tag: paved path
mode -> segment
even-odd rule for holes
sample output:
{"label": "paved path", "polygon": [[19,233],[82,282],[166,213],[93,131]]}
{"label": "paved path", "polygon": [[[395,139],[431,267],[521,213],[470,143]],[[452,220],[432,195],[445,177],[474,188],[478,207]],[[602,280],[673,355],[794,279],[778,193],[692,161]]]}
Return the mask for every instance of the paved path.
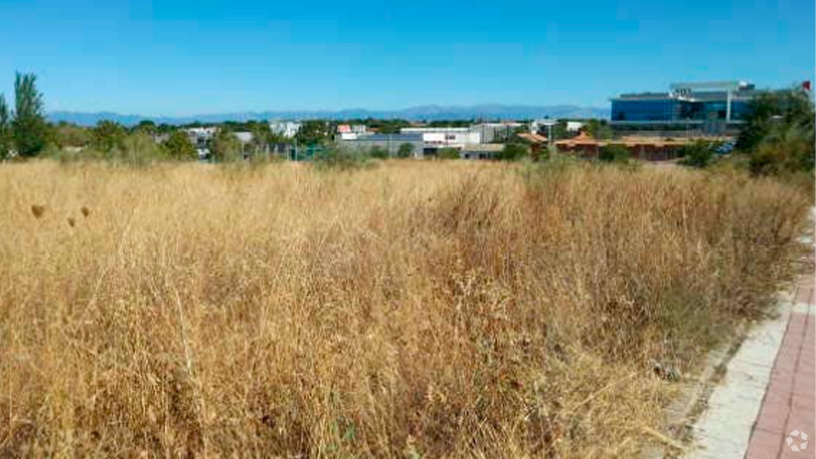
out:
{"label": "paved path", "polygon": [[[736,459],[749,458],[816,458],[815,426],[816,376],[816,320],[814,302],[814,276],[802,277],[792,291],[781,297],[777,317],[751,330],[737,352],[731,359],[721,383],[710,396],[706,410],[697,421],[694,433],[696,447],[686,456],[696,458]],[[795,430],[800,435],[788,445],[786,440]]]}
{"label": "paved path", "polygon": [[[758,459],[773,458],[816,458],[816,445],[813,441],[816,434],[816,320],[814,314],[814,278],[809,276],[802,279],[797,287],[784,339],[776,357],[770,379],[759,414],[754,424],[749,445],[745,457]],[[788,444],[789,436],[792,441]]]}

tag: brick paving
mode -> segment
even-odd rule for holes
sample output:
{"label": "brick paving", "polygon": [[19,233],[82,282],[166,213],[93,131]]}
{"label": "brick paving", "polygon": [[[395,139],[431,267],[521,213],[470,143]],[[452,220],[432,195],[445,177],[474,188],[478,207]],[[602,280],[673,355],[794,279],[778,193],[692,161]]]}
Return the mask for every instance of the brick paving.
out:
{"label": "brick paving", "polygon": [[[768,385],[757,417],[754,423],[745,457],[751,459],[782,458],[816,459],[816,444],[813,440],[816,433],[816,315],[816,302],[814,298],[814,276],[807,276],[802,278],[796,287],[793,304],[782,343],[776,356]],[[790,446],[785,440],[795,431],[800,432],[800,438],[794,438]],[[795,451],[791,446],[797,446],[801,450]],[[801,435],[806,435],[806,441]]]}

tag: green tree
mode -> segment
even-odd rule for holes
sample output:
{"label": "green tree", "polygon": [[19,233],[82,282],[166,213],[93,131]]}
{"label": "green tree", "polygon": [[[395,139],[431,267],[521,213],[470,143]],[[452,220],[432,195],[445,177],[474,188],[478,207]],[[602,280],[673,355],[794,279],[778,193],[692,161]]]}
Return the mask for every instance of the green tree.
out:
{"label": "green tree", "polygon": [[86,128],[69,123],[61,122],[53,128],[54,134],[54,141],[59,148],[72,147],[82,147],[91,143],[92,137],[92,133]]}
{"label": "green tree", "polygon": [[397,154],[398,158],[408,158],[413,156],[414,150],[414,145],[406,142],[401,144],[398,149]]}
{"label": "green tree", "polygon": [[605,120],[591,119],[585,123],[583,129],[590,135],[596,139],[611,139],[613,135],[613,132],[611,128]]}
{"label": "green tree", "polygon": [[212,156],[217,162],[234,161],[241,158],[242,151],[240,141],[232,132],[225,128],[220,128],[213,138],[210,144],[210,148]]}
{"label": "green tree", "polygon": [[513,161],[518,160],[524,157],[529,155],[529,149],[526,145],[519,143],[507,143],[500,152],[496,154],[496,159],[504,161]]}
{"label": "green tree", "polygon": [[4,95],[0,93],[0,160],[6,159],[10,154],[13,142],[11,127],[11,122],[9,110]]}
{"label": "green tree", "polygon": [[302,145],[314,145],[326,143],[329,139],[329,124],[322,120],[310,120],[303,122],[296,136],[297,141]]}
{"label": "green tree", "polygon": [[15,111],[12,125],[16,150],[19,155],[25,157],[35,156],[45,148],[47,137],[47,124],[45,120],[43,96],[36,88],[36,77],[33,73],[23,74],[17,72],[14,85],[15,95]]}
{"label": "green tree", "polygon": [[123,149],[124,143],[127,133],[123,126],[113,121],[107,120],[103,120],[98,122],[92,131],[92,144],[95,149],[105,153],[109,153],[116,149]]}
{"label": "green tree", "polygon": [[172,132],[167,140],[161,144],[161,148],[169,158],[177,160],[193,160],[197,159],[197,150],[185,132],[181,130],[177,130]]}
{"label": "green tree", "polygon": [[757,174],[771,174],[795,170],[813,171],[814,165],[814,109],[813,102],[808,94],[800,90],[787,90],[763,93],[750,101],[736,145],[737,151],[751,155],[751,170]]}
{"label": "green tree", "polygon": [[132,130],[132,132],[138,132],[150,135],[154,135],[158,133],[158,128],[154,122],[150,120],[141,120]]}

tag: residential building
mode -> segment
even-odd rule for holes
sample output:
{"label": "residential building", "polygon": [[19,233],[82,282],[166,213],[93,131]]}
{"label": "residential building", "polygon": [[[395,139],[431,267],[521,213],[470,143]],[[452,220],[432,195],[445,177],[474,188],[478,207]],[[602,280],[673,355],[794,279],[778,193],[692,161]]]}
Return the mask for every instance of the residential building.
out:
{"label": "residential building", "polygon": [[742,81],[722,81],[720,82],[672,83],[669,92],[650,92],[623,94],[611,99],[611,126],[619,133],[626,131],[662,131],[681,135],[685,132],[690,135],[713,134],[736,134],[747,111],[749,102],[759,93],[753,84]]}
{"label": "residential building", "polygon": [[210,142],[217,132],[218,128],[216,127],[196,127],[192,128],[188,128],[184,130],[187,134],[191,142],[196,148],[199,160],[203,160],[208,159],[210,155]]}
{"label": "residential building", "polygon": [[301,128],[302,124],[298,122],[288,121],[274,121],[269,123],[270,129],[272,133],[279,135],[285,138],[294,138]]}

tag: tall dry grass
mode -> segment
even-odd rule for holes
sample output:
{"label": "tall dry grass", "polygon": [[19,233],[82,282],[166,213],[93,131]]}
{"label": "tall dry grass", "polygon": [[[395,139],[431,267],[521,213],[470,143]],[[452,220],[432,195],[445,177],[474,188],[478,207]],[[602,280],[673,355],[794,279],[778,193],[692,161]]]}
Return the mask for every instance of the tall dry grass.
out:
{"label": "tall dry grass", "polygon": [[[688,370],[708,347],[727,334],[738,320],[757,316],[778,283],[788,277],[808,201],[794,190],[776,182],[674,170],[574,167],[527,170],[492,164],[396,162],[356,172],[317,171],[296,163],[249,169],[180,165],[135,169],[94,164],[59,165],[43,162],[0,167],[0,455],[131,456],[421,457],[632,456],[649,442],[643,427],[657,427],[673,386],[651,374],[654,361]],[[32,214],[32,206],[43,206],[39,218]]]}

